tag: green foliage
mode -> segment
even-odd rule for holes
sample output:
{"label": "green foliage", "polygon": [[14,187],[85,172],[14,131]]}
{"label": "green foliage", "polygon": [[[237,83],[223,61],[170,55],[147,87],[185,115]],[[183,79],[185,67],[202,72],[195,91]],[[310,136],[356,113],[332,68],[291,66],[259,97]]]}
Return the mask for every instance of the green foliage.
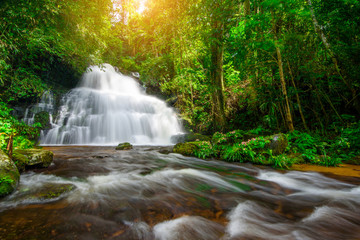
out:
{"label": "green foliage", "polygon": [[315,159],[316,158],[317,148],[318,143],[319,145],[319,140],[318,140],[312,136],[307,133],[305,133],[297,131],[293,131],[288,134],[289,146],[292,150],[293,152],[297,153],[301,153],[305,160],[310,161]]}
{"label": "green foliage", "polygon": [[6,177],[1,177],[0,180],[0,186],[2,183],[6,183],[11,184],[15,181],[9,176],[4,176]]}
{"label": "green foliage", "polygon": [[[298,131],[295,131],[288,134],[289,144],[289,151],[296,153],[300,153],[304,160],[312,164],[320,165],[325,166],[338,166],[342,161],[342,157],[335,152],[340,152],[342,147],[346,147],[349,146],[348,143],[343,140],[337,141],[330,140],[328,139],[322,140],[319,136],[315,137],[307,133],[303,133]],[[330,145],[329,142],[334,142]]]}
{"label": "green foliage", "polygon": [[225,148],[223,152],[221,157],[225,160],[227,161],[240,162],[252,162],[256,163],[258,162],[262,162],[265,158],[262,153],[266,152],[265,150],[265,146],[269,144],[271,140],[268,140],[263,137],[256,137],[258,138],[253,138],[243,142],[235,144]]}
{"label": "green foliage", "polygon": [[38,137],[40,132],[39,128],[26,125],[24,122],[20,122],[10,115],[12,109],[8,108],[6,104],[0,101],[0,148],[6,151],[6,147],[11,135],[13,136],[13,147],[22,149],[29,148],[33,147]]}
{"label": "green foliage", "polygon": [[331,155],[332,161],[337,161],[338,163],[341,161],[348,162],[352,162],[352,159],[360,155],[360,142],[359,144],[360,138],[360,122],[355,122],[348,127],[344,128],[340,131],[340,135],[338,136],[329,143],[328,150]]}
{"label": "green foliage", "polygon": [[294,163],[294,159],[290,158],[288,155],[284,154],[281,154],[276,156],[270,155],[269,161],[274,167],[279,168],[290,168]]}
{"label": "green foliage", "polygon": [[209,141],[202,141],[197,144],[197,148],[194,151],[194,156],[204,159],[207,158],[215,157],[216,155],[215,151],[212,145]]}

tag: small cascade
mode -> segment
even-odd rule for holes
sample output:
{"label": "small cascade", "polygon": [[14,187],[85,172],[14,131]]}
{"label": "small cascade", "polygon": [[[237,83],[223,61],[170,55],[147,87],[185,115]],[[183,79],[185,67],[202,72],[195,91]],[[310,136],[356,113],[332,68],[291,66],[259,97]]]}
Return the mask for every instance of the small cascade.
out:
{"label": "small cascade", "polygon": [[45,91],[42,96],[39,103],[36,104],[26,109],[24,117],[22,120],[27,124],[29,125],[33,125],[34,123],[34,119],[36,114],[44,111],[49,113],[50,118],[50,122],[52,122],[54,112],[55,108],[54,99],[53,93],[50,91]]}
{"label": "small cascade", "polygon": [[91,66],[83,76],[81,81],[78,87],[72,90],[62,99],[62,103],[57,118],[52,125],[52,128],[45,135],[41,137],[40,144],[45,145],[115,145],[121,142],[129,142],[135,144],[140,144],[165,145],[170,144],[170,140],[171,136],[181,133],[181,127],[174,111],[170,108],[166,106],[165,102],[144,93],[137,81],[130,77],[125,76],[118,72],[110,64],[106,64],[99,66]]}

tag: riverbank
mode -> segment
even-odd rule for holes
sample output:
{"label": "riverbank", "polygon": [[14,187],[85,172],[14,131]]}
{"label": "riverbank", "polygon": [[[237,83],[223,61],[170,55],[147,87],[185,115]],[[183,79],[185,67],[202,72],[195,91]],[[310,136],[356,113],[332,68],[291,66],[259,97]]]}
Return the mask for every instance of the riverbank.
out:
{"label": "riverbank", "polygon": [[290,170],[294,170],[306,172],[309,171],[318,172],[326,174],[333,174],[342,176],[355,177],[356,177],[360,178],[360,165],[342,164],[336,167],[328,167],[315,165],[305,164],[294,164],[290,169]]}

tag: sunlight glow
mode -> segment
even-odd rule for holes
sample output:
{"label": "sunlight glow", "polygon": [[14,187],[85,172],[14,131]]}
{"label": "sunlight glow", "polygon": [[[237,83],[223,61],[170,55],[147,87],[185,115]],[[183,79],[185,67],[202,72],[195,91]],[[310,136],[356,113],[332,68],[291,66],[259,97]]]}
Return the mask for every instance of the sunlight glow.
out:
{"label": "sunlight glow", "polygon": [[137,13],[142,14],[143,12],[146,8],[145,6],[146,0],[139,0],[139,4],[140,4],[137,10],[136,11]]}

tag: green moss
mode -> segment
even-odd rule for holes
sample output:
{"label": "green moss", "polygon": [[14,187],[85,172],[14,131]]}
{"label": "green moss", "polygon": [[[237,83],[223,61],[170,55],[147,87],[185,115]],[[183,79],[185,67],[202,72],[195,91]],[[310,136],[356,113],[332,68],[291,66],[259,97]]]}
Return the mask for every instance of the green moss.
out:
{"label": "green moss", "polygon": [[276,134],[268,137],[268,139],[270,139],[269,149],[272,150],[272,154],[274,155],[278,155],[284,153],[286,149],[287,145],[288,147],[288,142],[287,138],[285,134],[279,133],[281,134]]}
{"label": "green moss", "polygon": [[197,143],[193,142],[187,142],[185,143],[179,143],[174,146],[173,151],[174,153],[178,153],[187,156],[195,156],[195,152],[198,148],[198,147]]}
{"label": "green moss", "polygon": [[36,199],[45,200],[57,198],[62,194],[69,192],[75,189],[75,186],[71,184],[67,184],[59,185],[61,184],[56,184],[54,185],[47,185],[45,189],[38,192],[34,194],[31,198]]}
{"label": "green moss", "polygon": [[197,196],[195,197],[197,201],[198,202],[199,202],[201,206],[203,206],[207,208],[211,207],[211,203],[210,202],[207,198],[201,196]]}
{"label": "green moss", "polygon": [[237,181],[231,180],[229,180],[227,181],[236,187],[242,190],[243,191],[250,191],[251,189],[251,187],[247,185]]}
{"label": "green moss", "polygon": [[4,177],[0,177],[0,197],[10,194],[14,189],[13,186],[14,180],[12,179],[8,176]]}
{"label": "green moss", "polygon": [[0,151],[0,197],[4,196],[11,193],[11,192],[15,190],[18,184],[20,177],[19,171],[11,159],[1,150]]}
{"label": "green moss", "polygon": [[19,172],[23,172],[28,164],[29,163],[29,159],[24,155],[19,153],[20,152],[14,152],[12,158],[15,164],[19,171]]}
{"label": "green moss", "polygon": [[16,162],[21,162],[27,165],[24,167],[47,167],[52,163],[53,159],[53,153],[50,151],[39,149],[28,149],[24,150],[15,150],[13,154],[13,157]]}
{"label": "green moss", "polygon": [[202,141],[209,141],[212,139],[208,136],[197,133],[188,133],[190,134],[186,134],[185,138],[185,142],[189,142]]}
{"label": "green moss", "polygon": [[122,143],[121,143],[114,149],[119,150],[129,150],[133,148],[133,147],[130,143],[126,142]]}
{"label": "green moss", "polygon": [[198,184],[195,189],[195,191],[200,192],[207,192],[211,190],[212,188],[213,190],[213,187],[207,184]]}

